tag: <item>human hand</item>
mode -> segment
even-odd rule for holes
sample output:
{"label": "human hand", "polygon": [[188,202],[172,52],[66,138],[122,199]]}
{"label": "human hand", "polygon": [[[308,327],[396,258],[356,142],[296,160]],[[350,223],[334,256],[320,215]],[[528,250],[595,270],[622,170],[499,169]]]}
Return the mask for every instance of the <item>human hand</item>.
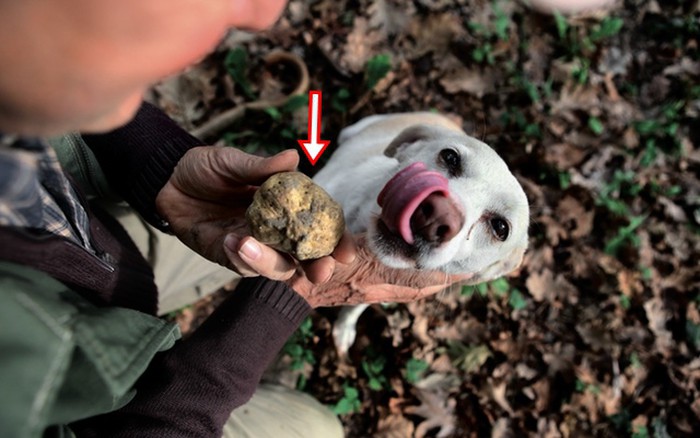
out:
{"label": "human hand", "polygon": [[356,236],[356,256],[351,263],[337,263],[333,275],[328,281],[321,284],[315,284],[300,271],[286,282],[313,307],[366,304],[384,302],[411,302],[435,294],[454,284],[472,279],[472,274],[453,275],[438,271],[426,271],[390,268],[382,264],[371,252],[367,246],[365,235]]}
{"label": "human hand", "polygon": [[274,173],[294,170],[298,164],[299,156],[294,150],[285,151],[268,158],[251,155],[234,148],[226,147],[205,146],[189,150],[179,161],[171,177],[156,198],[156,206],[160,215],[169,222],[172,232],[188,246],[206,258],[229,268],[244,276],[255,276],[260,275],[277,280],[287,280],[298,271],[313,284],[327,280],[333,271],[336,259],[346,263],[354,258],[354,246],[349,235],[343,238],[332,256],[301,264],[290,256],[278,252],[251,237],[245,217],[245,211],[251,203],[258,186]]}

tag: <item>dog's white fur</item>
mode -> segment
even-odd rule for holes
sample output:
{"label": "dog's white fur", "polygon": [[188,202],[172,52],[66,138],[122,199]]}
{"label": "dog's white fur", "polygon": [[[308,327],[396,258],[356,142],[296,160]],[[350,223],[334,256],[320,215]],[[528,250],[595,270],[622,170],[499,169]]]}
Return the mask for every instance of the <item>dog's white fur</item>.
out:
{"label": "dog's white fur", "polygon": [[[394,268],[433,269],[453,273],[474,274],[470,283],[489,280],[510,272],[520,264],[527,246],[528,234],[529,208],[525,193],[503,160],[486,144],[467,135],[455,124],[445,117],[434,113],[423,112],[370,116],[341,131],[338,141],[339,145],[329,161],[314,178],[344,209],[348,228],[354,233],[367,232],[371,249],[383,263]],[[453,238],[437,246],[415,244],[409,252],[386,244],[381,231],[377,226],[381,211],[376,198],[388,181],[398,172],[417,161],[447,177],[451,200],[463,216],[463,226]],[[448,147],[456,151],[461,155],[462,172],[456,176],[451,175],[439,158],[439,152]],[[504,219],[509,227],[508,237],[503,242],[495,237],[490,219],[496,216]]]}

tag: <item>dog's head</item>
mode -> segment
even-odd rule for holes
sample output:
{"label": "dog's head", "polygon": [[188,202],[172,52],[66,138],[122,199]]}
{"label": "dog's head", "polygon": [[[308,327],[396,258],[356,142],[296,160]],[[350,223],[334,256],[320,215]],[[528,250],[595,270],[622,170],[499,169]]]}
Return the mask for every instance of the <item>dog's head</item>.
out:
{"label": "dog's head", "polygon": [[473,273],[472,282],[486,281],[507,273],[519,266],[527,246],[528,237],[529,207],[525,193],[502,159],[489,146],[465,134],[441,127],[418,125],[405,130],[395,138],[385,150],[385,155],[396,160],[396,172],[383,188],[377,200],[382,212],[370,223],[369,236],[371,248],[384,263],[392,267],[403,268],[440,270],[450,273]]}

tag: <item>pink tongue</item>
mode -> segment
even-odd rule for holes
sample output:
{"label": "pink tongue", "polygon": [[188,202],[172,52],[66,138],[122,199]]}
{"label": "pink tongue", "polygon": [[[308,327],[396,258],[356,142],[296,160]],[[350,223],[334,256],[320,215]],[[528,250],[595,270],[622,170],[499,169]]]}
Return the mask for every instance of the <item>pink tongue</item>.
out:
{"label": "pink tongue", "polygon": [[409,166],[394,176],[384,187],[376,200],[382,209],[381,218],[391,231],[398,232],[408,244],[414,244],[414,237],[410,225],[410,220],[419,205],[431,194],[439,192],[446,196],[449,196],[448,185],[448,180],[438,172],[428,170],[425,164],[420,161]]}

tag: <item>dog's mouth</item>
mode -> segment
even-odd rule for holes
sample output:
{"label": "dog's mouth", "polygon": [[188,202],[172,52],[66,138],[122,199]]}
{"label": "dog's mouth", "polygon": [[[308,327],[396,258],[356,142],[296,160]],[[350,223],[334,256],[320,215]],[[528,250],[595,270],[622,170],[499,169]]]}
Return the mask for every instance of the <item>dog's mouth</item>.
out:
{"label": "dog's mouth", "polygon": [[409,245],[414,245],[415,237],[411,225],[411,219],[424,201],[433,194],[439,194],[449,197],[448,180],[444,176],[435,171],[428,170],[426,165],[421,162],[416,162],[405,168],[388,181],[378,196],[377,201],[382,210],[380,220],[389,232],[399,235]]}

